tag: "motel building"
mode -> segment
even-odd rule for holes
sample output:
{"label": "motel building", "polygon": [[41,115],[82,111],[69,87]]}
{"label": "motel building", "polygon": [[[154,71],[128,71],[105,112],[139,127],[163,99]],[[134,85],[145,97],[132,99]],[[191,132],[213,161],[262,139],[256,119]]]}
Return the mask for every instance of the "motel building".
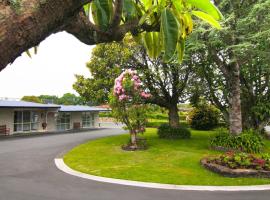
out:
{"label": "motel building", "polygon": [[44,104],[21,101],[0,100],[0,135],[8,135],[24,133],[39,132],[60,132],[72,130],[90,129],[99,127],[98,118],[100,112],[104,111],[108,111],[108,109],[95,107],[85,106],[72,106],[49,104]]}

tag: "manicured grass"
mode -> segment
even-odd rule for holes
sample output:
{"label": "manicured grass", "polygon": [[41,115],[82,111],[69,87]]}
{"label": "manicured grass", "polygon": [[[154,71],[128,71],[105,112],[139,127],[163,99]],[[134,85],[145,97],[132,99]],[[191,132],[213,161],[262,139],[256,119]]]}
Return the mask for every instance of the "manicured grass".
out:
{"label": "manicured grass", "polygon": [[[219,152],[208,150],[208,144],[209,136],[214,133],[210,131],[196,131],[192,130],[192,138],[188,140],[173,140],[159,139],[156,133],[156,129],[147,129],[145,135],[149,145],[149,149],[145,151],[129,152],[121,150],[121,145],[126,144],[129,138],[129,134],[100,139],[86,143],[74,148],[64,156],[64,162],[73,169],[86,173],[100,176],[139,181],[186,185],[243,185],[270,184],[270,179],[242,178],[227,178],[211,172],[200,166],[199,161],[202,157],[210,155],[218,154]],[[270,142],[268,140],[266,152],[270,152]]]}

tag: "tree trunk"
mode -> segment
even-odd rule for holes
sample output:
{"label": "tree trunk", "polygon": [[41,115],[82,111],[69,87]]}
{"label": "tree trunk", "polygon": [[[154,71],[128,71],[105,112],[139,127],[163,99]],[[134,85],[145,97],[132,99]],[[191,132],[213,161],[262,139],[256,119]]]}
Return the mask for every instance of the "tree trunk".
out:
{"label": "tree trunk", "polygon": [[168,112],[169,118],[169,125],[172,127],[178,127],[180,126],[179,119],[180,121],[179,117],[177,105],[175,105],[168,108],[169,110],[169,114]]}
{"label": "tree trunk", "polygon": [[230,66],[233,67],[233,68],[230,79],[230,90],[229,109],[229,129],[231,134],[233,135],[237,135],[241,134],[242,130],[242,122],[241,105],[241,101],[240,94],[241,96],[240,80],[240,76],[239,78],[240,72],[240,68],[238,63],[237,62]]}
{"label": "tree trunk", "polygon": [[137,149],[137,141],[136,132],[132,131],[130,132],[131,140],[131,148],[133,149]]}

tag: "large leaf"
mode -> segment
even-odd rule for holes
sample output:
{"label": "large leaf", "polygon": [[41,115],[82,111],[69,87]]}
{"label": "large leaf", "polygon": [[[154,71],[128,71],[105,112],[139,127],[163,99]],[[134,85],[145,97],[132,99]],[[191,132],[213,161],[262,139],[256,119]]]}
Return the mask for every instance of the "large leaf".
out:
{"label": "large leaf", "polygon": [[150,58],[153,58],[154,52],[154,46],[152,34],[151,32],[146,32],[145,34],[144,32],[143,43],[144,41],[144,46],[146,49],[147,53]]}
{"label": "large leaf", "polygon": [[141,25],[147,21],[148,18],[149,20],[150,16],[151,15],[152,15],[156,9],[157,7],[158,6],[154,5],[150,7],[147,11],[141,18],[139,21],[139,25]]}
{"label": "large leaf", "polygon": [[179,23],[178,23],[176,18],[173,13],[169,8],[165,8],[162,12],[161,17],[161,31],[160,31],[162,35],[164,50],[165,50],[164,55],[164,59],[165,61],[169,61],[173,56],[176,50],[176,48],[179,36]]}
{"label": "large leaf", "polygon": [[83,6],[86,16],[89,16],[90,10],[90,3],[87,4]]}
{"label": "large leaf", "polygon": [[223,17],[221,13],[217,7],[212,3],[211,2],[210,0],[186,0],[186,2],[191,4],[193,6],[210,15],[215,19],[218,20],[222,19]]}
{"label": "large leaf", "polygon": [[100,26],[103,30],[106,30],[110,22],[112,13],[112,0],[94,0],[91,5],[92,16],[94,21],[96,25]]}
{"label": "large leaf", "polygon": [[218,29],[221,29],[221,27],[218,21],[217,21],[211,16],[203,12],[199,11],[192,11],[192,14],[201,19],[204,21],[208,22],[209,24]]}
{"label": "large leaf", "polygon": [[133,0],[123,0],[123,14],[126,19],[129,20],[133,19],[137,17],[137,11],[134,3]]}
{"label": "large leaf", "polygon": [[151,58],[155,59],[158,58],[161,52],[161,44],[159,35],[161,35],[157,32],[145,32],[143,36],[143,43],[145,48],[146,48],[148,56]]}

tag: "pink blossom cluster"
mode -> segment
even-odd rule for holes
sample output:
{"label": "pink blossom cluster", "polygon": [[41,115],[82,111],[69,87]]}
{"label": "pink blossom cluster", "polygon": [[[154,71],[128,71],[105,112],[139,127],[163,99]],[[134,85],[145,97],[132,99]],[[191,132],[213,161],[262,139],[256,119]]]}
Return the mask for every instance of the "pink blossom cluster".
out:
{"label": "pink blossom cluster", "polygon": [[114,91],[114,95],[118,96],[120,101],[129,99],[131,97],[125,93],[125,90],[123,86],[123,82],[127,77],[128,75],[131,76],[131,80],[133,83],[134,90],[140,93],[140,96],[143,98],[147,98],[151,97],[151,95],[143,91],[141,93],[140,89],[141,90],[142,83],[138,75],[136,70],[128,69],[123,72],[122,72],[120,76],[115,79]]}

